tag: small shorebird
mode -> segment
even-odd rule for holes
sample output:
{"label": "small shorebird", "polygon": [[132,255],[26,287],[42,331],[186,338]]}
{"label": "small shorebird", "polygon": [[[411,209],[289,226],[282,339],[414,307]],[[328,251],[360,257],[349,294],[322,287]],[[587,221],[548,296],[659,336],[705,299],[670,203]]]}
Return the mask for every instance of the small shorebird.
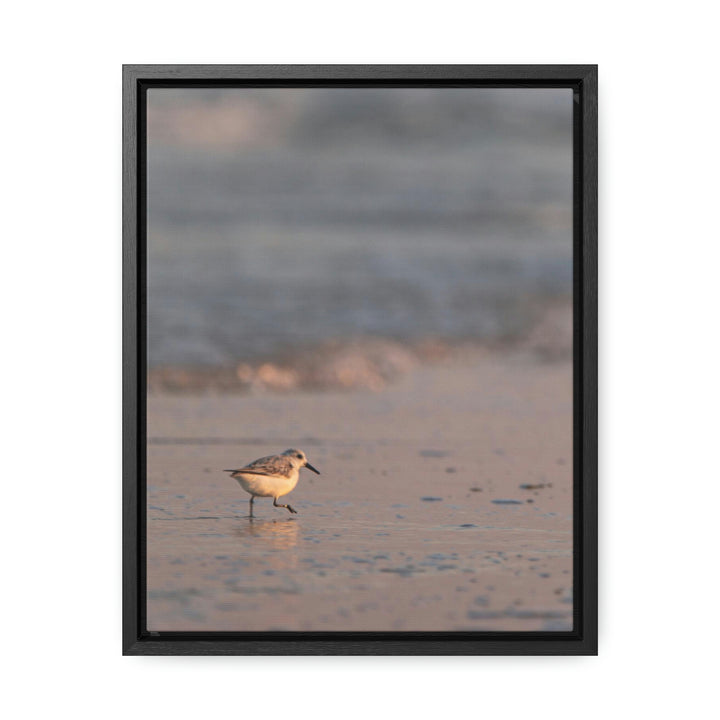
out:
{"label": "small shorebird", "polygon": [[236,479],[246,492],[250,493],[250,516],[253,517],[253,504],[255,497],[274,497],[274,507],[284,507],[291,513],[298,513],[291,505],[278,504],[278,498],[291,492],[298,483],[300,468],[305,467],[319,475],[319,471],[309,463],[303,451],[295,449],[289,449],[278,455],[272,455],[258,459],[244,467],[233,470],[223,470],[230,473],[232,478]]}

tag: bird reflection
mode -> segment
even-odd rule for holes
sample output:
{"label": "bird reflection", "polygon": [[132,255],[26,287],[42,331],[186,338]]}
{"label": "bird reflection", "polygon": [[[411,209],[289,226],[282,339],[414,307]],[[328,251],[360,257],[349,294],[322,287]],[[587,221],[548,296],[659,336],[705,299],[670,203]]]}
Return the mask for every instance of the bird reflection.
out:
{"label": "bird reflection", "polygon": [[246,522],[241,525],[236,531],[236,535],[242,538],[252,538],[253,544],[260,543],[267,548],[285,550],[293,548],[297,545],[299,529],[299,525],[292,517],[286,520],[268,519],[261,519],[248,517]]}

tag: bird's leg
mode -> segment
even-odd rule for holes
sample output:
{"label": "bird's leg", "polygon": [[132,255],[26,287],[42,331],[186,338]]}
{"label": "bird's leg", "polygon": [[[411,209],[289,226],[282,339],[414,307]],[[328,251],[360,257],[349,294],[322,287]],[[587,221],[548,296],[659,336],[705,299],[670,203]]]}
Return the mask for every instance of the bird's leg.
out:
{"label": "bird's leg", "polygon": [[286,508],[291,513],[297,514],[297,511],[288,504],[284,505],[285,504],[278,504],[277,502],[278,498],[276,497],[274,500],[273,504],[275,507],[279,507]]}
{"label": "bird's leg", "polygon": [[249,503],[249,513],[250,517],[253,517],[253,511],[254,495],[251,495],[251,497]]}

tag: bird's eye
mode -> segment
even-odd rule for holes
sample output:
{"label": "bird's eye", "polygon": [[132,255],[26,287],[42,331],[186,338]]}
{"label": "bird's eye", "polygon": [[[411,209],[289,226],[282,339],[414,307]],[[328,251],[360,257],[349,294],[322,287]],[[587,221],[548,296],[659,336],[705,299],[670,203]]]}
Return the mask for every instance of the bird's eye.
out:
{"label": "bird's eye", "polygon": [[302,455],[301,454],[297,454],[296,456],[298,459],[302,459]]}

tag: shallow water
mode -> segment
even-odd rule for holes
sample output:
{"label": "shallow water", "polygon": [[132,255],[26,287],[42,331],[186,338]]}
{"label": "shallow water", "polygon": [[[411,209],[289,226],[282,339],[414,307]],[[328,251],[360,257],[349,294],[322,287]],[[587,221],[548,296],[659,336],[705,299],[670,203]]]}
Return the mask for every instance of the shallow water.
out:
{"label": "shallow water", "polygon": [[[430,336],[452,339],[500,337],[524,330],[530,308],[547,297],[570,297],[572,265],[571,199],[572,107],[570,91],[426,90],[312,90],[209,93],[153,90],[149,98],[148,196],[149,365],[228,365],[239,360],[273,356],[289,347],[336,338],[369,335],[409,340]],[[167,129],[185,118],[187,125],[173,135]],[[249,125],[241,137],[229,130]]]}
{"label": "shallow water", "polygon": [[204,629],[247,630],[299,630],[480,629],[490,620],[494,629],[570,629],[572,624],[571,561],[566,523],[561,530],[538,506],[494,512],[478,502],[463,503],[440,501],[430,504],[415,496],[400,504],[381,501],[318,503],[304,499],[310,492],[292,498],[298,517],[271,507],[271,501],[256,501],[255,518],[247,517],[247,503],[239,501],[217,508],[206,500],[195,516],[189,503],[163,503],[164,513],[150,511],[148,530],[152,553],[149,569],[149,626],[150,630]]}

